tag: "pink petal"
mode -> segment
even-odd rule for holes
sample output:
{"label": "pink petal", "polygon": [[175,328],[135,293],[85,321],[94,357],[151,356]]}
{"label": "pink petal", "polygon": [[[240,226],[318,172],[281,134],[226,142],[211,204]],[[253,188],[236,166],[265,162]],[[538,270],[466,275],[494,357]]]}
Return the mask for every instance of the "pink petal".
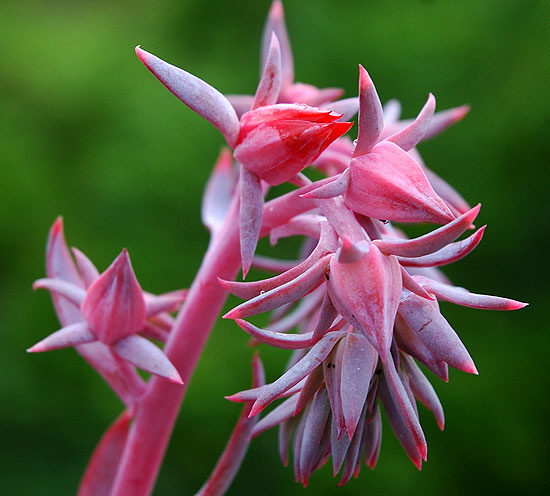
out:
{"label": "pink petal", "polygon": [[382,423],[379,408],[376,408],[375,414],[370,422],[366,425],[364,437],[366,438],[365,455],[365,461],[371,470],[374,470],[377,462],[380,451],[382,432]]}
{"label": "pink petal", "polygon": [[229,101],[218,91],[199,78],[185,71],[165,62],[157,57],[143,50],[138,46],[135,51],[138,57],[162,84],[189,107],[207,120],[222,133],[228,144],[233,148],[236,144],[239,134],[239,121],[235,112]]}
{"label": "pink petal", "polygon": [[263,69],[263,73],[253,101],[252,108],[253,109],[263,106],[276,104],[277,102],[282,82],[282,74],[280,46],[276,34],[272,31],[271,39],[268,52]]}
{"label": "pink petal", "polygon": [[346,455],[344,470],[341,478],[337,486],[343,486],[349,481],[354,474],[357,466],[360,461],[363,431],[365,427],[366,407],[361,411],[359,420],[357,430],[351,441],[351,443]]}
{"label": "pink petal", "polygon": [[97,340],[95,334],[91,331],[86,322],[76,322],[78,323],[70,324],[55,332],[31,347],[26,351],[31,352],[42,352],[80,345],[84,343],[88,343]]}
{"label": "pink petal", "polygon": [[128,411],[124,411],[105,433],[95,449],[79,487],[78,492],[78,496],[103,496],[109,494],[111,489],[128,435],[131,420],[131,416]]}
{"label": "pink petal", "polygon": [[405,370],[410,379],[410,385],[416,398],[433,413],[439,428],[443,431],[444,425],[444,415],[442,406],[433,387],[411,357],[405,354],[401,355],[403,369]]}
{"label": "pink petal", "polygon": [[340,430],[337,426],[333,416],[331,426],[331,452],[333,469],[331,470],[334,478],[340,470],[345,460],[346,455],[351,444],[351,439],[347,436],[342,436]]}
{"label": "pink petal", "polygon": [[348,334],[345,340],[345,347],[342,359],[341,382],[341,388],[340,393],[342,401],[342,410],[349,439],[351,439],[355,432],[363,409],[369,388],[370,382],[376,367],[378,360],[378,355],[375,350],[364,336],[357,334]]}
{"label": "pink petal", "polygon": [[179,384],[184,384],[179,374],[162,350],[146,339],[137,335],[130,335],[115,342],[111,347],[116,354],[142,369],[153,374],[166,378],[172,382]]}
{"label": "pink petal", "polygon": [[110,344],[126,336],[139,331],[144,326],[146,317],[146,307],[142,291],[133,271],[127,251],[123,250],[107,270],[89,287],[86,297],[82,303],[81,310],[91,328],[102,342]]}
{"label": "pink petal", "polygon": [[355,243],[353,243],[346,238],[342,238],[342,246],[337,250],[336,257],[339,263],[347,264],[347,263],[351,264],[356,262],[360,260],[369,250],[369,243],[365,240]]}
{"label": "pink petal", "polygon": [[322,365],[322,371],[327,392],[332,412],[332,416],[338,430],[338,436],[343,436],[345,432],[345,420],[343,415],[341,389],[342,385],[342,372],[344,347],[343,340],[347,338],[348,332],[343,339],[333,348],[331,352],[326,358]]}
{"label": "pink petal", "polygon": [[409,125],[400,131],[385,139],[396,144],[406,151],[408,151],[417,145],[423,138],[428,129],[435,110],[435,97],[430,93],[428,100],[415,120]]}
{"label": "pink petal", "polygon": [[441,314],[434,303],[411,294],[403,299],[399,307],[399,313],[418,337],[428,348],[436,359],[444,361],[453,367],[468,373],[477,374],[476,368],[472,359],[456,333]]}
{"label": "pink petal", "polygon": [[459,236],[470,227],[477,216],[482,205],[479,204],[470,210],[447,224],[424,235],[413,239],[385,239],[372,241],[382,252],[405,257],[419,257],[436,252],[444,247]]}
{"label": "pink petal", "polygon": [[359,107],[358,134],[357,143],[353,155],[355,157],[362,155],[371,151],[371,150],[378,141],[384,125],[382,106],[374,85],[366,70],[360,64],[359,69]]}
{"label": "pink petal", "polygon": [[422,459],[426,460],[427,456],[427,445],[417,416],[404,388],[400,378],[395,368],[392,358],[388,358],[384,365],[384,375],[381,379],[379,384],[379,394],[393,429],[398,439],[401,443],[410,458],[418,469],[421,469]]}
{"label": "pink petal", "polygon": [[420,339],[419,335],[415,330],[411,329],[402,316],[398,313],[395,324],[395,338],[398,345],[399,349],[409,354],[418,360],[437,376],[447,382],[449,378],[448,375],[448,367],[445,362],[435,356],[430,348]]}
{"label": "pink petal", "polygon": [[316,467],[316,461],[318,457],[325,428],[330,411],[330,407],[327,394],[326,389],[322,388],[317,393],[314,398],[306,415],[305,423],[300,452],[300,468],[301,478],[300,482],[305,486],[307,485],[310,475]]}

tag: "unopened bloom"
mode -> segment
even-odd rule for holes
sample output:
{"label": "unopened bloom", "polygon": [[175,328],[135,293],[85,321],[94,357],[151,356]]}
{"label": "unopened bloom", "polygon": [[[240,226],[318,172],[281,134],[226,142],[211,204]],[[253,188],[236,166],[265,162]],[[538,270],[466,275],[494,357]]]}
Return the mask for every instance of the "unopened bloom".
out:
{"label": "unopened bloom", "polygon": [[235,159],[255,175],[269,184],[276,185],[291,179],[317,159],[324,149],[350,129],[353,123],[337,122],[342,115],[328,110],[311,107],[304,104],[279,104],[257,108],[246,113],[241,118],[241,129],[238,143],[234,153]]}
{"label": "unopened bloom", "polygon": [[[462,241],[453,241],[471,226],[479,211],[477,206],[436,230],[414,239],[397,236],[389,224],[366,218],[358,225],[343,203],[335,202],[332,207],[343,211],[328,214],[333,225],[315,214],[304,215],[296,225],[303,226],[310,217],[309,235],[316,236],[312,226],[317,225],[318,244],[309,257],[295,267],[270,279],[253,282],[221,282],[229,291],[248,300],[226,314],[225,318],[232,318],[257,341],[297,351],[289,369],[273,383],[229,396],[234,401],[255,401],[250,414],[255,416],[277,399],[285,400],[261,420],[255,429],[256,434],[275,425],[280,425],[281,455],[285,461],[288,447],[293,437],[294,467],[297,480],[306,484],[311,474],[332,455],[334,475],[343,468],[341,484],[358,472],[363,458],[372,469],[377,461],[381,436],[380,405],[384,408],[392,428],[412,462],[419,468],[427,455],[427,445],[420,423],[415,399],[432,410],[439,426],[443,428],[443,410],[432,387],[414,361],[419,361],[444,380],[448,379],[448,365],[469,373],[478,373],[472,359],[456,333],[440,313],[437,298],[476,308],[510,310],[522,308],[526,304],[505,298],[474,294],[445,282],[434,273],[436,266],[454,262],[472,251],[480,241],[484,227]],[[242,319],[259,313],[277,309],[288,309],[267,329],[259,328]],[[339,236],[338,232],[349,232],[355,241]],[[287,332],[296,326],[301,330],[298,334]]]}
{"label": "unopened bloom", "polygon": [[[63,238],[61,219],[57,219],[52,229],[48,249],[47,264],[50,277],[36,281],[32,287],[47,289],[51,292],[63,327],[31,347],[28,352],[39,352],[74,346],[80,348],[85,345],[98,343],[119,357],[144,370],[164,377],[176,383],[181,383],[181,379],[176,369],[160,349],[140,334],[150,335],[162,339],[168,311],[175,310],[184,297],[180,292],[157,297],[143,292],[134,274],[127,251],[123,250],[107,270],[100,274],[89,259],[80,251],[74,250],[76,265],[71,260]],[[94,351],[90,356],[95,367]],[[100,359],[97,364],[101,373]]]}
{"label": "unopened bloom", "polygon": [[162,60],[137,46],[136,53],[140,59],[162,84],[189,107],[207,120],[220,131],[234,152],[234,157],[240,164],[240,233],[243,274],[247,273],[251,265],[259,237],[263,208],[264,191],[261,181],[273,186],[289,180],[302,185],[305,181],[298,173],[314,162],[329,145],[349,130],[353,123],[337,122],[343,115],[329,110],[309,106],[303,103],[280,104],[276,103],[280,94],[283,74],[280,46],[275,31],[270,36],[270,42],[261,78],[250,110],[239,119],[229,100],[217,90],[199,78]]}

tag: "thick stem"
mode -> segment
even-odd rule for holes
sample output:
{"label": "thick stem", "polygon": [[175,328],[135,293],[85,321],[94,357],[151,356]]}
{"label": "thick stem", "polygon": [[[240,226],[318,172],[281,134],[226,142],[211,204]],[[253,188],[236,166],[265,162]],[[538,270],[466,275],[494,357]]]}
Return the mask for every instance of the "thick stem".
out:
{"label": "thick stem", "polygon": [[[238,202],[235,198],[220,230],[214,235],[167,342],[164,351],[178,370],[185,386],[179,386],[156,376],[151,379],[144,394],[136,406],[135,416],[111,492],[110,496],[147,496],[151,494],[187,387],[212,328],[219,314],[227,294],[217,279],[234,280],[241,263],[240,252],[238,210]],[[261,236],[265,236],[270,230],[296,215],[315,207],[315,200],[298,197],[300,193],[308,190],[297,190],[267,203],[264,208]]]}
{"label": "thick stem", "polygon": [[111,496],[147,496],[151,493],[180,408],[186,389],[211,330],[225,301],[227,293],[218,282],[218,277],[233,280],[240,266],[240,261],[237,202],[234,201],[221,229],[214,235],[165,347],[165,352],[179,372],[184,382],[184,386],[179,386],[156,376],[151,379],[143,396],[136,407],[136,413],[111,492]]}

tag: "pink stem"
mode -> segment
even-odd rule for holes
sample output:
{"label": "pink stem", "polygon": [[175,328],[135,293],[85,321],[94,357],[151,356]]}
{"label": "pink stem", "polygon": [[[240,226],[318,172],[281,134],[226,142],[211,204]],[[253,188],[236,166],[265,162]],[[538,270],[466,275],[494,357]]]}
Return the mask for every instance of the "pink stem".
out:
{"label": "pink stem", "polygon": [[227,292],[218,282],[219,277],[230,280],[234,279],[240,267],[240,254],[238,224],[238,202],[234,201],[220,230],[214,234],[197,275],[192,285],[165,347],[165,352],[180,373],[184,383],[183,387],[161,378],[154,376],[149,382],[146,390],[136,406],[135,416],[111,492],[111,496],[147,496],[151,494],[188,384],[211,330],[226,299]]}

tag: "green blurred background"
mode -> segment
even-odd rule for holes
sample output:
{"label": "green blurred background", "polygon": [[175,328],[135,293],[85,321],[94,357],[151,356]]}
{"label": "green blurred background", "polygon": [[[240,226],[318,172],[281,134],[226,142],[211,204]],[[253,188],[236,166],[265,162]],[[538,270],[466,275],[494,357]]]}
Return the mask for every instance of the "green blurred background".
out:
{"label": "green blurred background", "polygon": [[[0,495],[72,495],[97,439],[122,408],[118,400],[72,349],[29,357],[23,350],[58,327],[47,292],[31,293],[31,282],[43,275],[43,253],[47,232],[56,215],[64,215],[68,243],[84,250],[103,270],[124,246],[128,248],[143,288],[155,292],[189,286],[208,239],[199,219],[200,193],[223,138],[164,89],[139,62],[132,51],[136,44],[198,75],[225,93],[253,93],[257,82],[259,41],[269,0],[55,1],[31,0],[0,6],[0,158],[2,166],[0,224]],[[282,467],[277,455],[275,430],[256,439],[229,494],[295,495],[543,494],[548,461],[548,281],[547,258],[549,79],[549,3],[533,0],[435,0],[355,1],[304,0],[285,2],[287,22],[294,49],[297,81],[345,88],[347,96],[355,95],[358,62],[370,71],[383,101],[396,97],[403,102],[405,118],[415,115],[431,90],[437,97],[439,109],[469,103],[473,109],[467,119],[420,149],[429,165],[458,188],[471,203],[484,202],[478,223],[490,225],[477,252],[446,271],[456,283],[477,292],[510,296],[532,303],[525,311],[510,313],[487,312],[444,305],[444,312],[470,350],[480,372],[479,378],[452,371],[450,384],[432,378],[446,410],[447,429],[441,434],[426,411],[421,412],[431,454],[421,473],[413,467],[386,425],[379,465],[372,474],[366,467],[358,479],[339,489],[328,468],[314,475],[307,491],[294,483],[291,469]],[[155,494],[161,496],[194,494],[210,471],[240,409],[222,396],[248,387],[250,354],[245,334],[230,323],[220,322],[213,334],[190,388]],[[286,360],[286,353],[263,350],[269,381],[275,378]]]}

